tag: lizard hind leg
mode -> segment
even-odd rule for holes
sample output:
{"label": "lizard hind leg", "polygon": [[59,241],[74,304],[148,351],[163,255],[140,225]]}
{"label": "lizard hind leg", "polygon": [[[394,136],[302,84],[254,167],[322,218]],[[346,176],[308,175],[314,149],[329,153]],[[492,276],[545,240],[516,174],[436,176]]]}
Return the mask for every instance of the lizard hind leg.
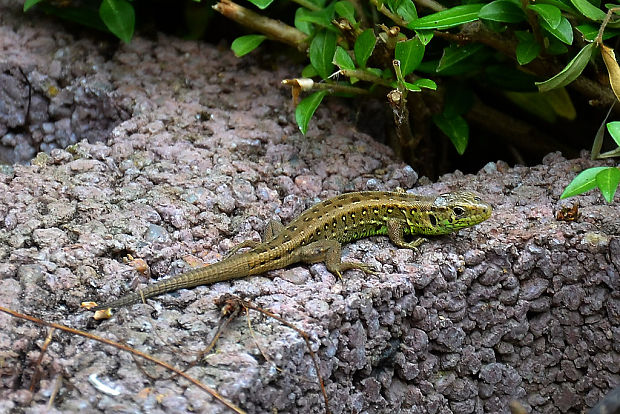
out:
{"label": "lizard hind leg", "polygon": [[231,248],[229,251],[222,259],[223,260],[227,259],[234,255],[240,250],[244,248],[254,248],[258,245],[262,243],[261,242],[253,240],[246,240]]}
{"label": "lizard hind leg", "polygon": [[254,248],[263,242],[271,240],[277,236],[281,232],[284,227],[281,223],[275,220],[271,220],[266,226],[263,232],[262,238],[262,242],[257,241],[253,240],[246,240],[234,246],[223,258],[223,260],[228,258],[236,254],[240,250],[244,248]]}
{"label": "lizard hind leg", "polygon": [[375,274],[375,270],[370,266],[366,264],[354,262],[342,262],[341,257],[341,244],[335,240],[320,240],[298,248],[297,251],[299,261],[307,263],[314,263],[323,261],[330,272],[342,279],[342,272],[351,269],[359,269],[366,273]]}
{"label": "lizard hind leg", "polygon": [[270,220],[265,227],[262,237],[264,242],[270,241],[276,237],[280,233],[284,230],[285,226],[280,222],[276,220]]}

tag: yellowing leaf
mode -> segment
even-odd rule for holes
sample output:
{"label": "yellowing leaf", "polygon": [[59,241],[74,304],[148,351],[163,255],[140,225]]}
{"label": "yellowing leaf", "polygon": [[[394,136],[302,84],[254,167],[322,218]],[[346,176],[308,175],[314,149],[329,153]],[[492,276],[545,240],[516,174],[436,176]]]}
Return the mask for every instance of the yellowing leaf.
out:
{"label": "yellowing leaf", "polygon": [[95,311],[95,313],[93,317],[96,320],[108,319],[111,318],[112,314],[112,312],[110,308],[106,308],[108,309],[104,309]]}
{"label": "yellowing leaf", "polygon": [[557,115],[550,103],[547,101],[541,93],[529,92],[524,92],[504,91],[504,95],[511,101],[522,109],[550,123],[556,122]]}
{"label": "yellowing leaf", "polygon": [[615,54],[613,49],[608,47],[601,43],[600,45],[601,49],[601,53],[609,74],[610,83],[613,91],[617,99],[620,100],[620,68],[616,59]]}
{"label": "yellowing leaf", "polygon": [[540,93],[553,109],[556,114],[562,117],[573,121],[576,117],[576,110],[566,89],[562,87],[562,88],[553,89],[549,91],[542,93]]}

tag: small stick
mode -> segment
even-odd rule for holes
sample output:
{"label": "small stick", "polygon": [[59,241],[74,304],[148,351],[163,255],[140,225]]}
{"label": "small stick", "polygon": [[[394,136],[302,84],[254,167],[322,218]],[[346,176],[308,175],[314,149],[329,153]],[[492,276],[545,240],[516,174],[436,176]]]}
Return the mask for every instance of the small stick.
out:
{"label": "small stick", "polygon": [[288,327],[292,329],[300,335],[305,342],[314,365],[321,390],[325,401],[326,413],[330,414],[329,406],[329,402],[322,377],[320,373],[320,368],[318,364],[316,356],[312,350],[308,334],[298,328],[284,319],[243,299],[229,295],[225,295],[218,303],[227,303],[233,305],[233,307],[236,302],[245,308],[255,310],[278,321]]}
{"label": "small stick", "polygon": [[134,354],[174,372],[181,376],[208,393],[218,400],[227,407],[236,412],[241,414],[245,414],[245,411],[226,399],[211,388],[171,365],[154,357],[125,345],[121,344],[117,342],[82,331],[62,325],[45,321],[29,315],[23,314],[0,305],[0,312],[5,313],[17,318],[24,319],[39,325],[59,329],[63,331],[97,341]]}
{"label": "small stick", "polygon": [[45,340],[41,348],[40,354],[35,367],[35,371],[32,378],[29,390],[30,392],[34,392],[35,384],[40,378],[42,370],[41,368],[41,364],[48,347],[51,342],[52,338],[55,328],[50,328]]}

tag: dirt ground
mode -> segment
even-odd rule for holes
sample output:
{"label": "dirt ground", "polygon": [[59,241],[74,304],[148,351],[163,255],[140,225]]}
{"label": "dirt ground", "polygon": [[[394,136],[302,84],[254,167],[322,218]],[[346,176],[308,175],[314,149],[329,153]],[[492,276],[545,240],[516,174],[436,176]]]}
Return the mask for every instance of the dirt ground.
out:
{"label": "dirt ground", "polygon": [[[491,161],[477,175],[449,174],[432,184],[395,158],[390,150],[355,128],[356,113],[337,100],[329,100],[317,112],[306,137],[296,128],[290,94],[279,82],[300,72],[280,57],[266,55],[236,59],[227,49],[161,35],[154,39],[136,37],[130,45],[93,37],[39,16],[21,14],[21,4],[3,0],[0,5],[0,154],[5,162],[0,169],[0,306],[121,342],[185,370],[213,338],[221,314],[214,301],[226,294],[238,295],[278,315],[308,333],[325,385],[332,413],[507,413],[509,402],[516,399],[531,413],[584,413],[620,382],[620,199],[609,206],[598,192],[559,202],[559,195],[578,171],[595,164],[586,159],[566,160],[558,153],[549,154],[540,166],[526,167]],[[393,189],[399,187],[427,194],[463,189],[475,190],[495,206],[492,218],[478,226],[427,242],[416,252],[396,248],[386,237],[372,237],[346,246],[342,256],[377,268],[376,276],[348,270],[342,280],[328,272],[323,264],[300,265],[256,277],[175,292],[116,312],[110,320],[98,321],[79,307],[83,300],[107,301],[165,276],[220,259],[233,245],[247,239],[258,239],[268,221],[275,218],[287,223],[317,201],[348,191]],[[75,413],[206,413],[229,412],[219,401],[189,382],[109,346],[56,330],[37,369],[47,329],[0,313],[0,413]],[[251,311],[234,320],[224,331],[213,352],[186,370],[190,374],[248,412],[326,412],[311,358],[302,337],[279,322]],[[580,216],[572,222],[556,220],[557,211],[578,202]],[[144,260],[147,269],[139,272],[131,258]]]}

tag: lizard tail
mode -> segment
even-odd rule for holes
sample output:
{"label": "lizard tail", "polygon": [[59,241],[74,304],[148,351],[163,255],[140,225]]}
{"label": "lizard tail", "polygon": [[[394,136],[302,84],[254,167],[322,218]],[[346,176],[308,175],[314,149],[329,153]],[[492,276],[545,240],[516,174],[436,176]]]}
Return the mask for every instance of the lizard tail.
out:
{"label": "lizard tail", "polygon": [[250,270],[250,266],[247,259],[241,254],[207,266],[197,268],[167,279],[162,280],[156,283],[134,293],[129,294],[118,299],[95,307],[91,309],[96,311],[111,308],[117,308],[142,302],[146,299],[168,292],[175,291],[179,289],[196,287],[196,286],[214,283],[220,281],[249,276]]}

